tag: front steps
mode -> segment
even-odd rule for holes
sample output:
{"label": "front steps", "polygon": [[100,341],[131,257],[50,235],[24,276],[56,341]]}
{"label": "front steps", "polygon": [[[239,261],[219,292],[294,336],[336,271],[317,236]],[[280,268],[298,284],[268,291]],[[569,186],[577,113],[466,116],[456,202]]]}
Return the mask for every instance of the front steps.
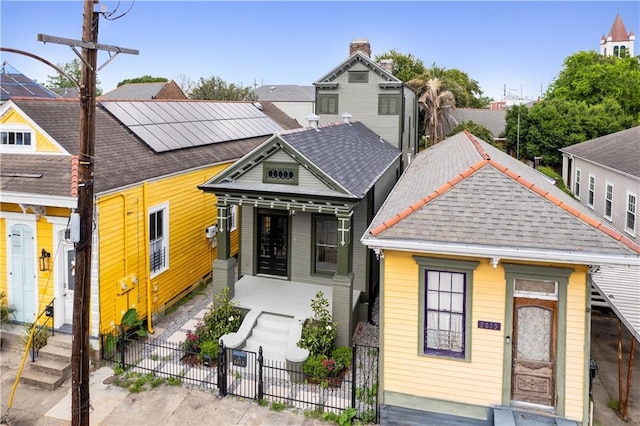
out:
{"label": "front steps", "polygon": [[21,376],[21,383],[49,390],[53,390],[60,386],[69,376],[71,372],[71,366],[70,361],[71,357],[72,335],[57,334],[54,336],[50,336],[47,341],[47,345],[42,348],[38,351],[38,358],[33,362],[29,362],[29,368],[25,368]]}
{"label": "front steps", "polygon": [[242,350],[258,353],[261,346],[263,350],[263,357],[267,359],[285,362],[289,338],[289,332],[294,320],[293,317],[272,314],[266,313],[262,313],[258,319],[256,324],[252,330],[250,336],[248,337]]}

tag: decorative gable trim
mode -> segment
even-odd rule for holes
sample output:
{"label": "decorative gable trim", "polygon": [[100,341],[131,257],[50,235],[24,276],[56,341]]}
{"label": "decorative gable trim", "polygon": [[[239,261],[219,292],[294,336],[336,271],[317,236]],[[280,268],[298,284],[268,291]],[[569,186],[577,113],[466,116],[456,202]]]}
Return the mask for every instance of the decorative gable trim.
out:
{"label": "decorative gable trim", "polygon": [[363,64],[370,70],[387,81],[396,83],[403,85],[402,81],[391,74],[381,66],[374,62],[361,52],[357,51],[346,60],[314,83],[317,86],[334,80],[339,76],[350,69],[354,64],[359,63]]}

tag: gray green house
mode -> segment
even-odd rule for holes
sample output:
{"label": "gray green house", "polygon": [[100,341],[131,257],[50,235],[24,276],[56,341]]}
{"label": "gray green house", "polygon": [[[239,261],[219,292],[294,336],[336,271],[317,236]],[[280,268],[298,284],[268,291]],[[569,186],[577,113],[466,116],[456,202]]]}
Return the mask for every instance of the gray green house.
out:
{"label": "gray green house", "polygon": [[[213,282],[217,292],[227,285],[242,307],[292,317],[303,315],[315,291],[320,290],[330,302],[333,318],[338,324],[337,345],[348,345],[357,320],[367,320],[367,306],[376,290],[379,266],[374,255],[358,241],[397,180],[400,172],[400,151],[362,123],[348,121],[338,124],[317,125],[276,134],[221,173],[198,187],[203,191],[215,194],[218,201],[217,258],[213,263]],[[239,227],[239,254],[237,260],[230,256],[231,230]],[[310,298],[299,297],[300,289],[312,289]],[[249,298],[258,298],[253,307],[240,295],[241,291]],[[236,265],[239,279],[235,278]]]}

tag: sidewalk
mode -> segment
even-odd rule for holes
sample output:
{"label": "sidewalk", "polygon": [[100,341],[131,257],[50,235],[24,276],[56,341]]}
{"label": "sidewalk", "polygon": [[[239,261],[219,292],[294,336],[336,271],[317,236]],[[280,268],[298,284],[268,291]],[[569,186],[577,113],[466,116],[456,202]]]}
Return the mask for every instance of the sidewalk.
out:
{"label": "sidewalk", "polygon": [[[218,425],[326,425],[330,423],[287,411],[277,412],[261,406],[253,401],[229,397],[221,398],[206,391],[178,386],[161,385],[156,388],[138,393],[130,393],[125,389],[109,383],[114,371],[109,367],[102,367],[90,373],[90,397],[92,409],[89,420],[92,425]],[[71,409],[70,378],[57,389],[50,391],[19,384],[7,420],[8,424],[13,426],[28,425],[69,425],[71,420]],[[196,296],[153,325],[155,338],[168,339],[178,339],[184,335],[184,330],[193,327],[202,313],[212,302],[212,286],[208,286],[202,294]],[[12,388],[23,354],[15,347],[4,347],[0,353],[0,387],[1,417],[5,415]],[[29,368],[30,357],[23,368]]]}

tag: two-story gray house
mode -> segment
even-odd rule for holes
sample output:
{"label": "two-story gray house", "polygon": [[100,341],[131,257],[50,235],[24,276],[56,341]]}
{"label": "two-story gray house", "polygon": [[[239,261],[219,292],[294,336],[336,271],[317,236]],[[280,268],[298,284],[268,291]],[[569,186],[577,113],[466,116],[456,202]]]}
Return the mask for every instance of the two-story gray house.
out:
{"label": "two-story gray house", "polygon": [[350,44],[349,57],[313,83],[316,88],[316,111],[321,123],[340,122],[343,114],[348,114],[354,119],[362,122],[402,152],[402,168],[406,168],[417,149],[418,127],[418,108],[416,92],[391,73],[392,62],[387,60],[379,64],[370,59],[371,49],[368,39],[355,39]]}
{"label": "two-story gray house", "polygon": [[[218,213],[217,258],[213,263],[213,282],[217,292],[227,285],[232,295],[242,308],[254,311],[253,318],[276,314],[280,322],[286,321],[293,327],[307,315],[306,311],[316,291],[321,291],[329,302],[334,321],[338,324],[337,345],[349,345],[355,326],[368,313],[364,307],[377,290],[370,287],[378,282],[379,266],[374,254],[356,240],[362,234],[396,182],[400,167],[400,151],[362,123],[350,121],[319,126],[315,121],[311,127],[278,133],[199,188],[216,195]],[[230,255],[231,232],[237,225],[239,232],[238,281],[234,275],[236,260]],[[268,341],[259,343],[267,348],[274,345]],[[279,334],[271,332],[272,340]]]}
{"label": "two-story gray house", "polygon": [[596,214],[636,243],[640,243],[640,225],[638,221],[638,197],[640,193],[640,126],[632,128],[590,140],[561,149],[563,160],[562,176],[567,185],[582,204],[593,210]]}

